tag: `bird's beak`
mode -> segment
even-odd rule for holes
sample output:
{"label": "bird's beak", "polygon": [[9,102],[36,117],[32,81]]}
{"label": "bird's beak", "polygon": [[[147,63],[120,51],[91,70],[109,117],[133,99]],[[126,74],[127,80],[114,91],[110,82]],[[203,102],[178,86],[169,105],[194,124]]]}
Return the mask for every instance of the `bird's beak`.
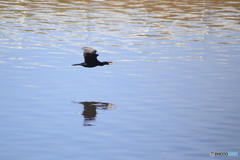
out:
{"label": "bird's beak", "polygon": [[109,62],[109,65],[112,65],[116,63]]}

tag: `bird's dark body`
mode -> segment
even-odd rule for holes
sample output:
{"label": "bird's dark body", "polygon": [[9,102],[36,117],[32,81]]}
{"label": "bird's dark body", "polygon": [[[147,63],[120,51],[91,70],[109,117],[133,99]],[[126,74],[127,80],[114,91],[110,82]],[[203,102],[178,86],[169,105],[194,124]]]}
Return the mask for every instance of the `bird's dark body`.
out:
{"label": "bird's dark body", "polygon": [[83,55],[84,57],[84,62],[79,64],[74,64],[71,66],[76,66],[80,65],[80,66],[92,68],[93,67],[99,66],[108,65],[112,64],[112,62],[102,62],[98,61],[97,57],[100,55],[96,54],[97,51],[89,47],[84,47],[82,48],[84,51]]}

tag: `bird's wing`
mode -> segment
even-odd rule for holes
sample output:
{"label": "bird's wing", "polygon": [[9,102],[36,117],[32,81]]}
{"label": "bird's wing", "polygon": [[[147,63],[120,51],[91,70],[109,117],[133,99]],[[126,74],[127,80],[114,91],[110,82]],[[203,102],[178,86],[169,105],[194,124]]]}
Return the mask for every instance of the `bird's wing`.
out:
{"label": "bird's wing", "polygon": [[96,54],[97,51],[89,47],[85,47],[81,48],[84,50],[84,53]]}
{"label": "bird's wing", "polygon": [[84,55],[85,63],[98,63],[99,61],[97,59],[98,54],[96,54],[97,51],[89,47],[83,47],[82,49],[84,50],[83,57]]}

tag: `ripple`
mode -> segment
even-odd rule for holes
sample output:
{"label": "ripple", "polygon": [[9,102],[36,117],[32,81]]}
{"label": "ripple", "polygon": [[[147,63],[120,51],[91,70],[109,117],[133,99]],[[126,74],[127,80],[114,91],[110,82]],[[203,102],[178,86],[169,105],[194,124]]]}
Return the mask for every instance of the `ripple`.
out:
{"label": "ripple", "polygon": [[32,69],[36,67],[32,67],[20,66],[15,66],[13,67],[17,68],[30,69]]}

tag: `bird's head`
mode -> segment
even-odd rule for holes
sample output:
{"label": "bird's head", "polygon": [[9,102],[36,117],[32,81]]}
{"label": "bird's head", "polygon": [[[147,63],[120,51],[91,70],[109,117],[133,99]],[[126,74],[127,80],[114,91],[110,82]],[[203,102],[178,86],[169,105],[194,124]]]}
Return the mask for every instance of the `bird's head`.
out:
{"label": "bird's head", "polygon": [[115,63],[109,62],[100,62],[104,65],[111,65]]}

